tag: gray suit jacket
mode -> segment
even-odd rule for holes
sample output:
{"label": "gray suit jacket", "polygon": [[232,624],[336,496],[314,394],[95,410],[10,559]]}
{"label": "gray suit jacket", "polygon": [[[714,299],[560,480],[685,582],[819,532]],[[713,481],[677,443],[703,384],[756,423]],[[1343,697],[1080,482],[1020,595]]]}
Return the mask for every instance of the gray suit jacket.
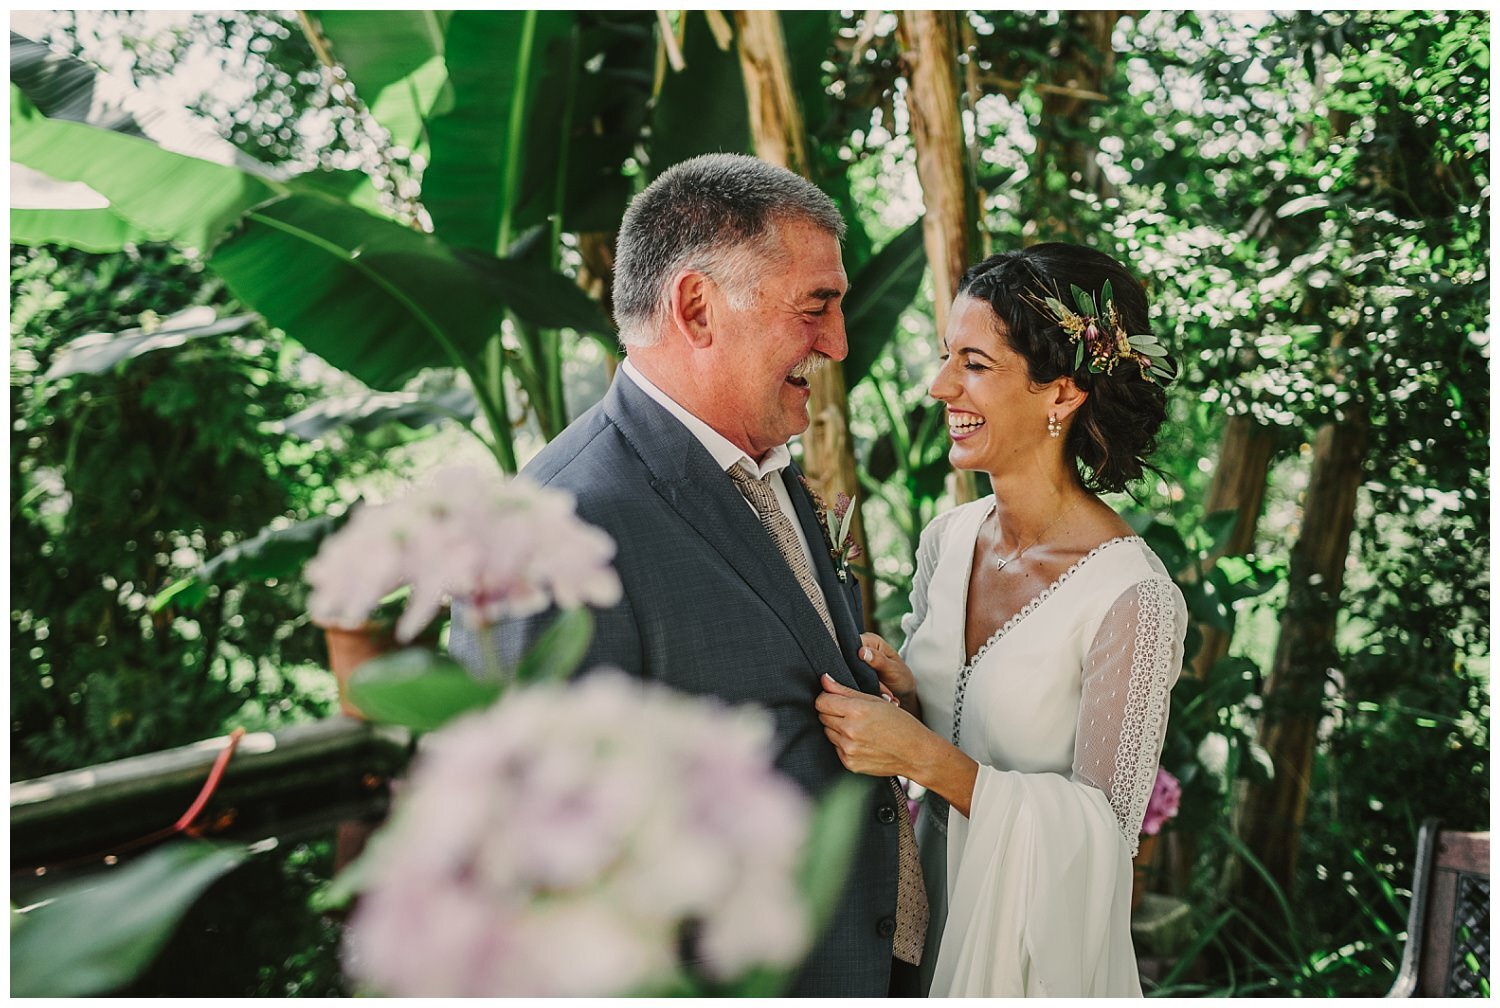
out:
{"label": "gray suit jacket", "polygon": [[[616,568],[623,582],[623,600],[610,610],[596,612],[596,632],[582,669],[608,664],[687,692],[757,705],[770,713],[776,726],[776,766],[815,798],[848,775],[824,733],[814,708],[822,672],[853,688],[878,694],[878,677],[857,658],[862,620],[857,583],[837,579],[811,502],[792,465],[784,474],[839,636],[836,644],[763,527],[734,484],[687,429],[627,378],[617,375],[604,400],[576,420],[524,469],[526,476],[576,495],[580,517],[606,530],[617,542]],[[895,803],[887,786],[872,777],[849,877],[829,928],[817,943],[790,993],[799,996],[886,996],[888,985],[897,894],[897,827],[884,821]],[[545,616],[501,627],[500,651],[512,662],[551,617]],[[476,653],[455,622],[451,649],[461,659]]]}

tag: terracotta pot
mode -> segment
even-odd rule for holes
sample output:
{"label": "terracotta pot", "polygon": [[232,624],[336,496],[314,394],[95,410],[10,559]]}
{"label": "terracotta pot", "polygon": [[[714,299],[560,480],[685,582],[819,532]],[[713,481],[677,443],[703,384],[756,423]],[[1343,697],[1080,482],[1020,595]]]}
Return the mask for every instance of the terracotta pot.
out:
{"label": "terracotta pot", "polygon": [[363,719],[363,715],[348,698],[348,685],[353,672],[366,661],[395,649],[396,645],[389,631],[370,622],[361,628],[352,630],[336,627],[323,626],[329,657],[329,667],[338,682],[341,712],[349,716]]}
{"label": "terracotta pot", "polygon": [[1149,885],[1154,879],[1156,872],[1154,862],[1159,835],[1141,836],[1137,855],[1133,860],[1133,874],[1131,898],[1131,906],[1132,912],[1138,907]]}

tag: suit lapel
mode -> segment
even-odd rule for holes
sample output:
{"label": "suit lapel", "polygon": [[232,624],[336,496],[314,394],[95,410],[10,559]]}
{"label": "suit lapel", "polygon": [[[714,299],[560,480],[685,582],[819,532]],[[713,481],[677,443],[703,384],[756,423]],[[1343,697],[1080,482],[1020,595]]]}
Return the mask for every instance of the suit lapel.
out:
{"label": "suit lapel", "polygon": [[858,588],[853,581],[839,580],[829,549],[829,545],[815,512],[815,506],[804,483],[800,468],[793,461],[782,474],[813,557],[813,568],[828,605],[833,622],[838,634],[840,650],[854,673],[859,688],[867,692],[878,692],[878,677],[857,658],[860,645],[859,637],[863,628],[856,614],[851,595]]}
{"label": "suit lapel", "polygon": [[[617,375],[605,400],[605,410],[652,473],[652,487],[723,559],[773,611],[796,640],[814,669],[827,671],[844,684],[852,686],[841,643],[835,643],[785,561],[743,496],[698,440],[685,427],[627,378]],[[806,519],[802,522],[816,561],[821,552],[824,567],[830,567],[817,527],[808,532]],[[836,626],[850,624],[846,599],[825,589],[830,607],[843,606],[844,618],[834,617]],[[806,495],[789,475],[789,491],[794,501]],[[802,506],[798,514],[810,513],[810,507]],[[826,584],[820,569],[819,584]]]}

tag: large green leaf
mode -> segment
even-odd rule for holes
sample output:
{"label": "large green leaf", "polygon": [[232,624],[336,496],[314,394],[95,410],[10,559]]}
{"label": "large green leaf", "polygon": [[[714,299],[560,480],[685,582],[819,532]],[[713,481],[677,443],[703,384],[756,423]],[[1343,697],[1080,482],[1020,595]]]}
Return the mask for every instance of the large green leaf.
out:
{"label": "large green leaf", "polygon": [[582,607],[561,612],[558,617],[534,643],[518,663],[515,672],[516,682],[523,683],[555,681],[568,678],[579,668],[593,636],[594,618],[588,609]]}
{"label": "large green leaf", "polygon": [[475,271],[489,295],[527,322],[543,328],[570,328],[584,333],[609,334],[612,329],[599,303],[592,299],[571,279],[548,269],[540,262],[504,259],[457,249],[457,256]]}
{"label": "large green leaf", "polygon": [[396,144],[415,151],[423,148],[426,122],[450,100],[444,38],[451,12],[424,10],[326,10],[314,12],[336,59],[355,86],[356,93]]}
{"label": "large green leaf", "polygon": [[278,426],[298,439],[313,440],[345,426],[357,434],[369,434],[391,423],[416,430],[449,420],[471,423],[477,412],[477,405],[472,392],[468,388],[456,387],[433,397],[424,397],[411,392],[365,393],[325,399],[294,414]]}
{"label": "large green leaf", "polygon": [[432,219],[435,232],[451,244],[492,253],[504,253],[508,236],[502,234],[514,208],[508,200],[518,192],[524,144],[555,144],[556,124],[528,120],[550,41],[568,35],[574,22],[567,12],[461,10],[453,14],[444,39],[453,105],[429,123],[431,162],[423,178],[423,202]]}
{"label": "large green leaf", "polygon": [[12,918],[10,994],[15,997],[79,997],[109,993],[123,987],[147,967],[172,934],[182,916],[205,889],[250,856],[248,848],[193,841],[171,844],[100,876],[60,886],[26,911]]}
{"label": "large green leaf", "polygon": [[241,315],[216,318],[212,307],[198,306],[170,316],[148,332],[141,328],[123,330],[117,333],[91,333],[69,342],[54,359],[45,377],[53,380],[77,374],[95,374],[107,371],[124,362],[154,351],[178,347],[193,339],[241,332],[259,319],[254,315]]}
{"label": "large green leaf", "polygon": [[920,220],[893,238],[851,278],[850,290],[844,309],[849,351],[843,365],[847,386],[852,388],[868,374],[872,364],[894,335],[902,312],[910,305],[917,292],[927,264],[923,243],[922,224]]}
{"label": "large green leaf", "polygon": [[248,212],[238,230],[217,249],[209,261],[239,299],[319,356],[375,389],[394,391],[421,368],[459,365],[474,371],[476,356],[508,309],[535,325],[593,331],[608,329],[601,309],[568,278],[535,265],[502,260],[469,250],[451,248],[437,238],[379,218],[325,195],[309,192],[291,194]]}
{"label": "large green leaf", "polygon": [[100,251],[118,248],[128,241],[161,240],[207,250],[246,208],[272,197],[284,188],[268,172],[182,109],[157,108],[133,114],[102,100],[102,75],[86,64],[12,32],[11,43],[10,159],[56,181],[85,183],[110,205],[78,210],[78,220],[67,220],[68,204],[22,203],[25,213],[13,214],[14,240],[60,242]]}
{"label": "large green leaf", "polygon": [[653,178],[676,163],[698,155],[717,152],[753,153],[753,145],[742,72],[734,46],[720,51],[703,13],[692,11],[680,14],[686,21],[683,49],[685,68],[679,72],[668,70],[653,110],[649,151],[649,173]]}
{"label": "large green leaf", "polygon": [[[152,240],[149,233],[125,220],[100,197],[100,205],[77,205],[77,201],[68,199],[50,200],[47,194],[71,185],[86,189],[81,183],[61,183],[36,173],[31,173],[41,184],[18,185],[16,174],[31,170],[12,164],[12,202],[9,217],[11,243],[28,246],[49,244],[60,245],[95,253],[117,252],[130,244]],[[64,205],[47,205],[56,202]]]}
{"label": "large green leaf", "polygon": [[377,389],[394,390],[421,368],[468,362],[499,325],[503,308],[477,273],[434,237],[379,218],[325,196],[303,192],[284,197],[248,212],[237,231],[216,250],[209,262],[240,300],[323,359]]}
{"label": "large green leaf", "polygon": [[502,689],[501,682],[477,680],[457,663],[422,648],[409,648],[368,660],[358,667],[351,677],[349,689],[351,700],[370,721],[400,725],[416,731],[434,731],[459,715],[488,706],[498,698]]}
{"label": "large green leaf", "polygon": [[[655,15],[649,11],[575,11],[580,27],[574,67],[563,67],[549,62],[537,96],[535,115],[540,122],[560,121],[564,128],[559,142],[563,144],[551,158],[528,145],[517,218],[523,225],[538,212],[560,211],[564,229],[577,232],[615,231],[634,189],[634,180],[621,169],[639,154],[649,117],[653,83]],[[561,195],[552,192],[562,177]]]}
{"label": "large green leaf", "polygon": [[[831,919],[852,863],[855,839],[861,829],[874,780],[870,778],[850,776],[825,793],[815,809],[809,840],[800,870],[800,890],[806,897],[814,936],[822,933]],[[897,814],[908,814],[903,807]]]}
{"label": "large green leaf", "polygon": [[35,208],[19,209],[12,208],[9,215],[10,241],[14,245],[35,246],[50,244],[65,246],[93,253],[118,252],[129,244],[150,240],[150,235],[143,230],[135,227],[107,209],[53,210]]}
{"label": "large green leaf", "polygon": [[11,86],[10,159],[58,180],[84,182],[109,201],[113,213],[133,227],[137,235],[200,249],[209,249],[247,208],[273,197],[280,187],[240,170],[168,151],[145,139],[79,123],[45,118],[15,85]]}

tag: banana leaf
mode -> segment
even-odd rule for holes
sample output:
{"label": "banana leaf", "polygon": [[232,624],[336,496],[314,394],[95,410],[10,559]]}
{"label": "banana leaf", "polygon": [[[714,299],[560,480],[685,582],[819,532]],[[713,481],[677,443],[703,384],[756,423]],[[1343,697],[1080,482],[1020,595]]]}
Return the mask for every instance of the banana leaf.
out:
{"label": "banana leaf", "polygon": [[393,143],[417,152],[424,148],[427,122],[453,101],[445,61],[445,35],[452,12],[424,10],[322,10],[313,13],[328,40],[335,60],[344,69],[355,90],[374,118],[390,133]]}
{"label": "banana leaf", "polygon": [[520,179],[522,146],[547,142],[552,130],[546,123],[527,121],[550,42],[570,33],[573,19],[567,12],[511,11],[455,11],[445,38],[452,106],[429,123],[431,163],[424,177],[423,200],[437,234],[451,244],[495,254],[507,252],[509,222]]}
{"label": "banana leaf", "polygon": [[149,332],[141,328],[123,330],[117,333],[90,333],[69,342],[54,359],[45,376],[49,381],[78,374],[96,374],[110,370],[120,364],[157,350],[179,347],[193,339],[241,332],[259,320],[256,315],[241,315],[216,318],[212,307],[197,306],[169,316]]}
{"label": "banana leaf", "polygon": [[[57,180],[84,183],[109,201],[111,212],[129,226],[131,238],[167,241],[195,249],[209,249],[249,208],[276,196],[284,186],[233,167],[170,151],[142,137],[43,115],[18,86],[11,84],[10,159]],[[47,224],[32,217],[30,234],[47,231]],[[53,226],[53,233],[67,235],[65,227]]]}
{"label": "banana leaf", "polygon": [[920,220],[894,237],[851,278],[850,289],[844,310],[849,347],[848,356],[843,363],[846,383],[850,389],[867,376],[874,361],[890,342],[898,326],[901,313],[912,303],[927,265],[923,244],[922,225]]}
{"label": "banana leaf", "polygon": [[15,997],[78,997],[106,994],[120,989],[140,974],[163,948],[187,910],[212,883],[244,861],[252,853],[247,847],[196,841],[175,842],[96,878],[83,879],[60,886],[24,912],[12,914],[10,994]]}
{"label": "banana leaf", "polygon": [[375,389],[393,391],[422,368],[469,362],[499,325],[504,306],[488,295],[478,274],[438,240],[316,193],[299,193],[270,202],[246,214],[235,233],[216,249],[209,262],[238,298],[311,351]]}

